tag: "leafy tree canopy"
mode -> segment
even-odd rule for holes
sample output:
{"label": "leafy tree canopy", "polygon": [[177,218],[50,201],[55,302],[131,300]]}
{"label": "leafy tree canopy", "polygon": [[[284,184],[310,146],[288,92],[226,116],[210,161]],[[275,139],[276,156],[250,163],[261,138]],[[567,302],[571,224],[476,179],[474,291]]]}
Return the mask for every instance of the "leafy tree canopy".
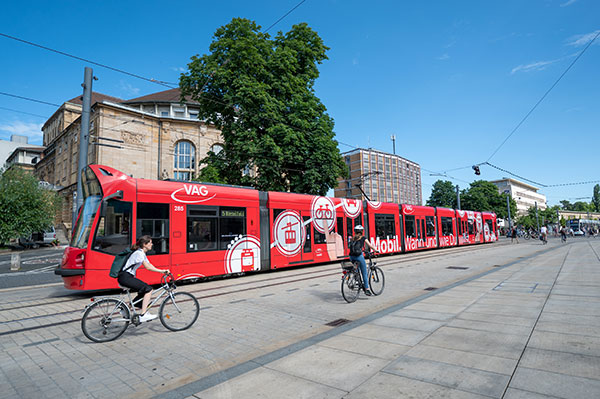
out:
{"label": "leafy tree canopy", "polygon": [[18,168],[11,168],[4,172],[0,177],[0,214],[0,243],[5,243],[12,239],[27,236],[33,232],[40,231],[52,225],[55,213],[60,203],[57,195],[53,192],[40,188],[37,179],[31,174]]}
{"label": "leafy tree canopy", "polygon": [[593,189],[593,195],[591,203],[593,206],[593,210],[597,212],[600,212],[600,184],[596,184]]}
{"label": "leafy tree canopy", "polygon": [[[506,200],[507,193],[500,194],[497,187],[492,183],[483,180],[479,180],[471,183],[469,188],[461,191],[461,208],[466,210],[481,211],[495,212],[498,217],[503,218],[508,218],[508,212]],[[517,209],[515,200],[509,198],[511,217],[515,217]]]}
{"label": "leafy tree canopy", "polygon": [[430,206],[452,208],[457,208],[457,202],[455,188],[451,181],[447,181],[437,180],[433,185],[432,191],[429,199],[428,199],[426,204]]}
{"label": "leafy tree canopy", "polygon": [[279,32],[274,38],[260,31],[260,27],[250,20],[238,18],[217,29],[210,47],[210,54],[192,57],[187,73],[181,74],[180,85],[183,96],[189,95],[200,104],[200,117],[221,128],[225,148],[217,154],[211,153],[199,162],[210,167],[201,169],[199,179],[217,179],[231,184],[250,185],[262,190],[290,191],[323,195],[336,184],[338,176],[347,176],[347,169],[338,149],[333,130],[334,124],[325,107],[315,95],[313,86],[319,74],[317,65],[325,61],[327,48],[318,34],[304,23],[294,25],[288,33]]}

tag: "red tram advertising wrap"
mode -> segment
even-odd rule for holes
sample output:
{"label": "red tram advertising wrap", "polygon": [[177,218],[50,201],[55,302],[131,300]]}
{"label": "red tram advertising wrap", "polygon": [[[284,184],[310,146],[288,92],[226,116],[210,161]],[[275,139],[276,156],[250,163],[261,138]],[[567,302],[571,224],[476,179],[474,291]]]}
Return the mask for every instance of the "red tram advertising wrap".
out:
{"label": "red tram advertising wrap", "polygon": [[[178,280],[182,280],[336,261],[348,257],[348,245],[356,225],[364,225],[366,235],[379,252],[388,254],[497,241],[496,214],[420,206],[277,192],[264,192],[244,187],[176,181],[155,181],[132,178],[110,167],[90,164],[82,173],[82,188],[84,201],[74,228],[70,246],[66,249],[60,267],[54,272],[62,277],[66,288],[84,290],[118,288],[117,280],[109,276],[109,270],[115,255],[132,245],[142,234],[152,236],[153,250],[147,253],[149,261],[159,268],[169,268]],[[159,284],[160,275],[141,268],[138,272],[141,279],[151,284]]]}

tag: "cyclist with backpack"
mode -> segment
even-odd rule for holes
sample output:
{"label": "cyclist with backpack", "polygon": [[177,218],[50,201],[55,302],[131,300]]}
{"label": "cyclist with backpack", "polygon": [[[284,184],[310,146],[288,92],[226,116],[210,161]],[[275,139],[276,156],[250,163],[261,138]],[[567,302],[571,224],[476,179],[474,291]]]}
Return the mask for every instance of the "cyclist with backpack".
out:
{"label": "cyclist with backpack", "polygon": [[376,250],[375,248],[365,236],[364,238],[364,229],[362,225],[357,225],[354,229],[355,233],[349,245],[350,255],[350,260],[359,262],[359,266],[362,277],[364,284],[364,291],[367,296],[371,295],[369,288],[369,284],[366,263],[363,253],[364,248],[365,244],[369,248],[375,252]]}
{"label": "cyclist with backpack", "polygon": [[[118,283],[122,286],[130,288],[138,292],[133,301],[134,303],[142,298],[140,322],[145,322],[157,318],[157,316],[146,312],[149,303],[151,298],[152,290],[151,286],[139,279],[135,277],[138,268],[142,265],[148,270],[159,273],[167,274],[171,271],[167,269],[158,269],[148,261],[146,253],[152,249],[153,244],[151,236],[145,235],[138,239],[131,249],[133,251],[124,266],[118,274]],[[139,302],[136,306],[138,308]]]}

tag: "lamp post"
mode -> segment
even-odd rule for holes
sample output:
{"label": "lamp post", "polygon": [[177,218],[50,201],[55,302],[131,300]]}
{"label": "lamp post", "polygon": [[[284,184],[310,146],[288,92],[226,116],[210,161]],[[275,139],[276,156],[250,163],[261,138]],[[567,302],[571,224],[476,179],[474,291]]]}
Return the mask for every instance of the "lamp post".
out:
{"label": "lamp post", "polygon": [[457,201],[457,209],[460,210],[461,210],[460,195],[459,189],[459,185],[456,185]]}
{"label": "lamp post", "polygon": [[538,214],[538,211],[537,202],[536,200],[535,205],[536,219],[537,229],[538,233],[540,230]]}

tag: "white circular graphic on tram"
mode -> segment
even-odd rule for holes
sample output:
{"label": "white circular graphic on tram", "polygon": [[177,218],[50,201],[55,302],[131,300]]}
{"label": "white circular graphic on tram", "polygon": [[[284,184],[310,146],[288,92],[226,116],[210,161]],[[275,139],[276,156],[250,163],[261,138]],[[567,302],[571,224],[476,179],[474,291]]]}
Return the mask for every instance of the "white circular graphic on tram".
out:
{"label": "white circular graphic on tram", "polygon": [[253,236],[244,236],[240,235],[229,244],[225,257],[225,269],[227,273],[235,273],[260,270],[260,243],[258,238]]}
{"label": "white circular graphic on tram", "polygon": [[273,235],[277,249],[285,256],[292,256],[300,252],[305,240],[305,227],[298,213],[291,210],[287,210],[278,215],[273,226]]}
{"label": "white circular graphic on tram", "polygon": [[370,205],[373,209],[379,209],[381,207],[382,203],[379,201],[368,201]]}
{"label": "white circular graphic on tram", "polygon": [[356,199],[347,199],[343,198],[342,200],[342,204],[345,214],[350,218],[355,218],[360,215],[360,214],[362,207],[362,203],[360,200]]}
{"label": "white circular graphic on tram", "polygon": [[414,212],[414,208],[410,205],[404,205],[404,212],[407,214],[412,214]]}
{"label": "white circular graphic on tram", "polygon": [[315,197],[312,202],[311,207],[312,222],[316,230],[322,233],[327,233],[333,230],[335,223],[335,208],[331,199],[327,197]]}
{"label": "white circular graphic on tram", "polygon": [[490,231],[489,227],[487,223],[486,222],[483,226],[485,240],[488,241],[490,240],[491,234],[490,236]]}

